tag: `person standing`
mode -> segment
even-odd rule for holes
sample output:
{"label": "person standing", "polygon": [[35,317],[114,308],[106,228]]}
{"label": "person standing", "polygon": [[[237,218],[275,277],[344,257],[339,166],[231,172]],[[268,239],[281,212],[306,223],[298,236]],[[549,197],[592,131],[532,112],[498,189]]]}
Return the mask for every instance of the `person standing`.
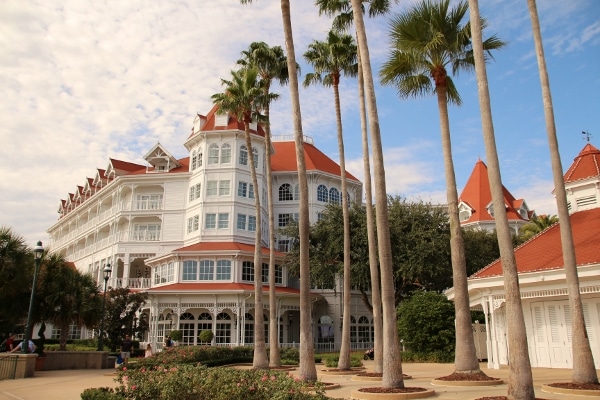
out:
{"label": "person standing", "polygon": [[145,354],[145,358],[151,357],[153,354],[152,346],[149,342],[146,347]]}
{"label": "person standing", "polygon": [[173,342],[170,336],[167,336],[165,340],[165,349],[168,350],[173,346]]}
{"label": "person standing", "polygon": [[131,355],[132,343],[132,342],[129,335],[125,335],[125,339],[122,341],[121,348],[121,357],[123,361],[123,365],[127,365],[129,359]]}

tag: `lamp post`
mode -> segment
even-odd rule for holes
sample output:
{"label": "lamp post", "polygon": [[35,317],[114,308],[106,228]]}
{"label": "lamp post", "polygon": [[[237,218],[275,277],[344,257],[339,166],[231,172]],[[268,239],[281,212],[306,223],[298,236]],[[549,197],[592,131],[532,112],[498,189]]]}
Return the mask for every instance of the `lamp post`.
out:
{"label": "lamp post", "polygon": [[38,271],[43,253],[44,250],[42,246],[42,242],[38,241],[34,250],[34,256],[35,266],[33,279],[33,283],[31,292],[29,308],[24,339],[21,345],[21,352],[25,354],[28,352],[29,345],[29,341],[31,338],[29,334],[31,322],[31,318],[34,299]]}
{"label": "lamp post", "polygon": [[103,351],[103,327],[105,310],[107,283],[110,277],[112,271],[110,263],[106,263],[104,270],[103,268],[104,285],[103,304],[102,306],[100,327],[98,345],[98,351]]}

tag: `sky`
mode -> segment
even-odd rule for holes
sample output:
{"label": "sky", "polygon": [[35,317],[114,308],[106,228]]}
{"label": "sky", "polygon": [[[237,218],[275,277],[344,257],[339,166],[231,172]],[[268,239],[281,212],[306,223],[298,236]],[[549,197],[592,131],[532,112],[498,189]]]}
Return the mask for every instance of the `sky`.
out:
{"label": "sky", "polygon": [[[110,158],[144,164],[143,155],[159,141],[177,158],[187,157],[184,145],[196,113],[205,114],[212,108],[211,95],[222,91],[221,78],[228,78],[241,52],[256,40],[284,47],[280,2],[260,0],[242,6],[238,0],[185,0],[163,1],[0,0],[0,226],[7,226],[33,246],[37,240],[48,241],[47,229],[57,221],[59,204],[99,168],[106,168]],[[521,198],[539,214],[556,214],[550,161],[537,64],[526,0],[485,0],[480,3],[480,14],[489,21],[483,37],[495,34],[508,45],[495,53],[487,69],[495,134],[503,183],[516,198]],[[586,143],[582,131],[591,133],[591,143],[600,148],[600,2],[596,0],[561,1],[537,0],[563,169],[567,169]],[[410,199],[445,203],[445,185],[437,103],[434,96],[400,100],[394,87],[382,87],[375,76],[388,193]],[[450,106],[449,113],[457,187],[460,193],[479,158],[486,162],[474,71],[454,78],[463,102],[462,107]],[[334,160],[339,161],[332,88],[314,87],[299,89],[304,134],[313,138],[315,145]],[[295,49],[302,76],[312,70],[301,57],[313,40],[324,40],[332,20],[320,15],[311,0],[291,0],[291,7]],[[363,179],[356,78],[343,78],[340,86],[347,171]],[[395,3],[390,15],[366,21],[373,72],[377,72],[390,53],[389,18],[416,3],[412,0]],[[273,87],[281,97],[272,107],[272,135],[293,135],[288,87]]]}

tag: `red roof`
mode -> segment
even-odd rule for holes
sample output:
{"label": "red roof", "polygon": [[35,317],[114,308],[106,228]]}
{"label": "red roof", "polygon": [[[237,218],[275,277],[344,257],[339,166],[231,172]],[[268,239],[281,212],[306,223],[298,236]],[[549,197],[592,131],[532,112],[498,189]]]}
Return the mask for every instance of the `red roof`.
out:
{"label": "red roof", "polygon": [[141,165],[129,162],[119,160],[111,158],[109,158],[110,162],[111,166],[112,164],[113,169],[123,171],[129,172],[133,172],[137,171],[141,169],[145,170],[147,168],[143,165]]}
{"label": "red roof", "polygon": [[[148,289],[149,292],[173,291],[178,292],[195,291],[202,292],[204,291],[213,293],[221,291],[226,292],[236,291],[247,292],[254,292],[254,285],[245,283],[216,283],[208,282],[206,283],[178,283],[156,287]],[[298,294],[300,290],[286,287],[276,287],[276,292],[281,293]],[[269,288],[269,285],[263,285],[263,292],[268,292]]]}
{"label": "red roof", "polygon": [[565,183],[576,181],[592,177],[600,177],[600,150],[588,143],[582,150],[575,159],[573,163],[565,174],[564,179]]}
{"label": "red roof", "polygon": [[[200,252],[229,251],[233,251],[246,252],[252,254],[254,253],[254,245],[247,244],[238,242],[200,242],[195,244],[187,246],[175,250],[171,253],[192,252]],[[264,247],[263,246],[262,251],[263,254],[269,254],[269,249]],[[284,254],[276,251],[275,254],[278,257],[283,257]]]}
{"label": "red roof", "polygon": [[[284,172],[292,172],[297,171],[297,165],[295,143],[294,141],[277,142],[273,142],[274,152],[271,159],[272,169],[275,172],[279,171]],[[304,142],[304,152],[306,168],[307,171],[322,171],[337,176],[341,176],[341,167],[313,145],[308,143]],[[347,179],[359,181],[358,179],[348,172],[346,172]]]}
{"label": "red roof", "polygon": [[[563,257],[560,236],[560,222],[550,227],[515,249],[515,254],[518,272],[520,273],[549,270],[564,268]],[[578,266],[600,263],[600,207],[590,210],[580,211],[570,216],[577,263]],[[484,278],[502,275],[501,259],[498,259],[486,267],[474,274],[470,278]]]}
{"label": "red roof", "polygon": [[[212,131],[225,130],[238,130],[245,131],[245,126],[243,122],[238,120],[235,116],[229,116],[227,126],[215,126],[215,122],[219,107],[215,104],[205,117],[199,114],[197,115],[206,121],[204,125],[200,130],[200,132]],[[265,135],[264,131],[261,125],[258,125],[257,130],[250,129],[250,132],[264,137]],[[193,132],[189,137],[195,136],[198,132]]]}
{"label": "red roof", "polygon": [[[494,219],[489,213],[487,209],[488,205],[492,202],[492,199],[487,167],[483,161],[478,160],[459,198],[459,203],[463,202],[470,206],[473,210],[469,219],[461,222],[463,224],[481,221],[494,221]],[[522,199],[516,200],[512,194],[503,186],[504,200],[507,210],[507,214],[508,220],[524,220],[517,210],[524,202]]]}

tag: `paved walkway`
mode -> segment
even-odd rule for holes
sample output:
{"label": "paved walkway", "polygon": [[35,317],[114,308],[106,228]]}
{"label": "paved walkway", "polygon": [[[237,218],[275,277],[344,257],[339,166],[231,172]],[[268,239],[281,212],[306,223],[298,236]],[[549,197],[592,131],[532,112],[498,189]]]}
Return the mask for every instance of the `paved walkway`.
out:
{"label": "paved walkway", "polygon": [[[113,379],[115,376],[112,370],[64,370],[62,371],[36,371],[35,377],[25,379],[0,381],[0,400],[77,400],[84,389],[94,387],[117,386]],[[484,396],[507,395],[507,384],[483,387],[454,387],[434,386],[430,383],[433,379],[448,375],[453,372],[453,364],[416,364],[408,363],[403,365],[403,372],[413,377],[404,381],[406,386],[422,387],[435,390],[436,394],[432,399],[441,400],[465,400]],[[573,396],[541,392],[541,384],[557,382],[569,382],[572,370],[566,369],[533,368],[533,372],[536,396],[550,400],[591,399],[591,396]],[[318,364],[319,379],[324,382],[339,383],[342,387],[326,391],[329,397],[340,399],[350,399],[351,391],[363,387],[378,386],[378,382],[353,381],[351,375],[325,375],[320,372],[324,367]],[[490,376],[506,380],[508,375],[508,369],[493,370],[487,369],[486,364],[482,364],[482,370]],[[373,361],[365,361],[366,371],[372,371]]]}

